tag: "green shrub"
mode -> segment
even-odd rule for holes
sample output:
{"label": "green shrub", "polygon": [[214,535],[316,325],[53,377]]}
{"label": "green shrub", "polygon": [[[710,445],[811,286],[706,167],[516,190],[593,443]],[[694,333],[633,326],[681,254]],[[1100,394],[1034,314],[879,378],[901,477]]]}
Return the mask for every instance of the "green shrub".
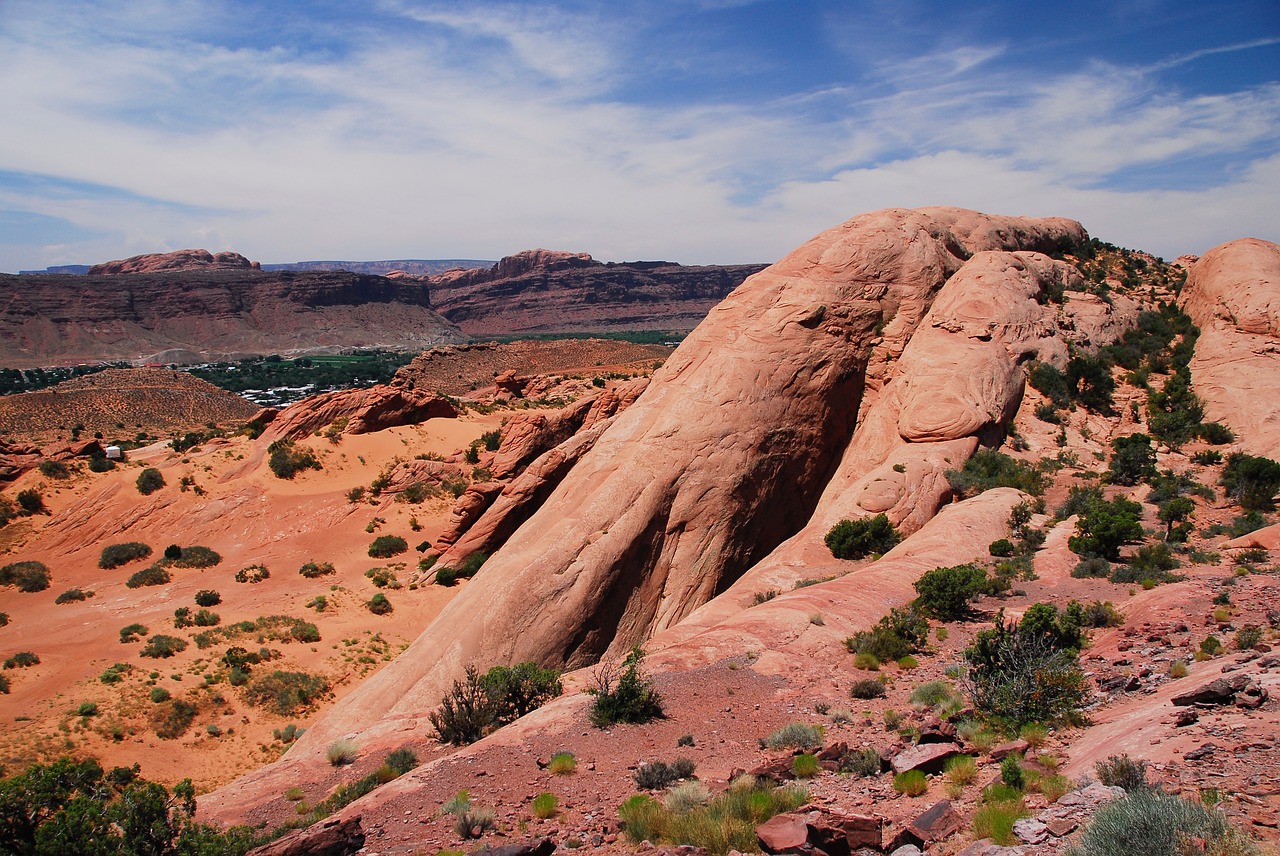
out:
{"label": "green shrub", "polygon": [[196,627],[211,627],[220,624],[221,619],[219,615],[207,609],[199,609],[192,620]]}
{"label": "green shrub", "polygon": [[55,604],[60,604],[83,601],[94,595],[93,591],[87,591],[77,588],[72,588],[58,595],[55,600]]}
{"label": "green shrub", "polygon": [[[534,662],[523,662],[513,667],[495,666],[482,676],[473,666],[467,669],[463,680],[455,681],[452,690],[441,700],[441,706],[429,716],[442,741],[462,745],[476,741],[489,732],[523,716],[561,694],[562,688],[558,671],[538,667]],[[559,764],[573,764],[573,756],[562,753]]]}
{"label": "green shrub", "polygon": [[194,597],[195,602],[198,606],[205,607],[209,607],[217,605],[221,603],[221,598],[219,592],[212,590],[199,590]]}
{"label": "green shrub", "polygon": [[892,609],[871,630],[858,632],[844,641],[846,648],[855,655],[872,657],[876,660],[875,667],[879,666],[879,661],[895,661],[904,656],[918,652],[926,641],[929,625],[927,620],[912,606],[906,610]]}
{"label": "green shrub", "polygon": [[968,755],[957,755],[947,760],[944,769],[944,773],[948,781],[962,787],[972,783],[977,777],[977,764],[974,758]]}
{"label": "green shrub", "polygon": [[402,775],[412,770],[418,766],[419,760],[417,754],[407,747],[401,747],[389,753],[383,763],[398,775]]}
{"label": "green shrub", "polygon": [[1169,572],[1181,564],[1175,557],[1167,543],[1161,542],[1142,546],[1131,556],[1127,565],[1116,565],[1112,572],[1111,581],[1118,583],[1145,583],[1149,581],[1155,583],[1171,581],[1178,578]]}
{"label": "green shrub", "polygon": [[1112,561],[1118,560],[1121,545],[1141,539],[1143,535],[1140,504],[1118,496],[1109,502],[1100,500],[1090,503],[1077,519],[1076,534],[1067,539],[1069,549],[1082,556],[1099,556]]}
{"label": "green shrub", "polygon": [[91,472],[98,473],[107,472],[113,470],[117,463],[113,460],[106,458],[104,454],[96,454],[90,456],[88,465]]}
{"label": "green shrub", "polygon": [[886,689],[884,684],[881,680],[867,678],[855,681],[850,688],[850,694],[852,698],[865,700],[884,697],[886,694]]}
{"label": "green shrub", "polygon": [[20,591],[28,593],[43,591],[49,587],[50,573],[46,565],[40,561],[29,560],[8,564],[0,568],[0,585],[15,586]]}
{"label": "green shrub", "polygon": [[803,723],[793,722],[771,733],[765,740],[766,746],[771,749],[797,749],[808,750],[822,747],[823,733],[819,727]]}
{"label": "green shrub", "polygon": [[488,554],[482,551],[478,551],[468,555],[463,561],[457,571],[458,576],[464,578],[469,578],[473,577],[488,559]]}
{"label": "green shrub", "polygon": [[1203,404],[1191,389],[1190,373],[1185,369],[1180,369],[1171,375],[1160,390],[1149,393],[1147,406],[1148,418],[1147,425],[1151,434],[1171,447],[1176,448],[1191,440],[1198,434],[1204,413]]}
{"label": "green shrub", "polygon": [[368,555],[375,558],[389,558],[407,551],[408,545],[404,538],[391,535],[384,535],[373,540],[368,549]]}
{"label": "green shrub", "polygon": [[40,462],[38,466],[38,472],[47,478],[60,480],[69,478],[70,472],[65,462],[47,459]]}
{"label": "green shrub", "polygon": [[554,817],[558,812],[559,801],[555,794],[547,792],[536,795],[531,803],[531,809],[534,816],[540,819],[548,819]]}
{"label": "green shrub", "polygon": [[111,685],[119,683],[123,681],[125,675],[132,671],[132,665],[125,663],[116,663],[104,670],[99,676],[99,681],[104,684]]}
{"label": "green shrub", "polygon": [[429,718],[436,729],[441,742],[457,745],[466,745],[481,739],[494,725],[493,705],[484,688],[480,674],[474,666],[467,666],[463,679],[454,681],[452,688],[442,699],[440,707],[429,714]]}
{"label": "green shrub", "polygon": [[1151,444],[1151,437],[1145,434],[1138,433],[1113,439],[1111,445],[1114,451],[1108,472],[1109,480],[1115,484],[1133,486],[1143,480],[1157,475],[1155,451]]}
{"label": "green shrub", "polygon": [[1102,557],[1093,556],[1082,559],[1071,571],[1071,576],[1075,578],[1108,578],[1111,573],[1111,563]]}
{"label": "green shrub", "polygon": [[1109,756],[1105,761],[1099,761],[1094,765],[1099,780],[1103,785],[1120,787],[1130,793],[1149,788],[1146,778],[1146,762],[1142,760],[1134,760],[1126,754]]}
{"label": "green shrub", "polygon": [[910,695],[910,700],[913,705],[926,708],[933,708],[952,701],[958,696],[953,687],[945,681],[936,680],[924,683],[914,688]]}
{"label": "green shrub", "polygon": [[327,760],[333,766],[344,766],[354,763],[358,756],[358,748],[354,741],[347,739],[340,739],[329,746],[326,753]]}
{"label": "green shrub", "polygon": [[883,762],[878,752],[873,749],[866,748],[845,753],[839,760],[839,771],[862,777],[871,777],[879,775],[883,768]]}
{"label": "green shrub", "polygon": [[[677,769],[676,764],[668,764],[662,761],[654,761],[640,764],[634,772],[633,777],[637,787],[643,790],[660,790],[681,779],[692,775],[693,771],[692,762],[682,765],[684,769]],[[688,775],[682,775],[686,770]]]}
{"label": "green shrub", "polygon": [[270,574],[269,570],[265,565],[259,564],[254,564],[241,569],[235,574],[234,579],[236,583],[256,584],[269,578]]}
{"label": "green shrub", "polygon": [[65,758],[46,765],[35,765],[0,784],[0,804],[4,804],[6,817],[16,819],[0,828],[0,853],[137,854],[147,853],[242,854],[267,840],[243,826],[224,831],[193,821],[194,791],[188,779],[175,786],[172,796],[164,786],[138,777],[137,768],[119,767],[106,774],[95,760],[75,761]]}
{"label": "green shrub", "polygon": [[946,476],[953,491],[963,498],[969,498],[989,489],[1000,487],[1013,487],[1033,495],[1040,495],[1045,489],[1045,476],[1034,467],[993,449],[981,449],[968,459],[961,470],[947,470]]}
{"label": "green shrub", "polygon": [[909,770],[895,775],[892,782],[894,791],[898,793],[913,797],[919,796],[927,792],[928,788],[927,775],[921,770]]}
{"label": "green shrub", "polygon": [[647,840],[657,843],[682,844],[705,848],[710,856],[724,856],[731,850],[754,853],[759,847],[755,833],[755,828],[777,814],[795,810],[807,800],[807,793],[797,786],[771,788],[745,777],[705,804],[690,807],[683,811],[670,809],[648,795],[637,794],[627,799],[618,809],[626,838],[635,843]]}
{"label": "green shrub", "polygon": [[1262,629],[1259,625],[1251,624],[1247,624],[1236,633],[1233,641],[1237,649],[1243,651],[1249,650],[1254,648],[1261,644],[1263,640],[1263,634]]}
{"label": "green shrub", "polygon": [[120,642],[126,644],[138,641],[139,637],[146,636],[148,632],[148,628],[140,623],[134,623],[120,629],[119,634]]}
{"label": "green shrub", "polygon": [[969,667],[964,682],[975,706],[980,712],[1015,727],[1031,722],[1051,722],[1075,718],[1086,697],[1088,682],[1080,668],[1076,654],[1080,641],[1078,611],[1069,610],[1061,616],[1053,605],[1037,604],[1029,609],[1020,624],[1008,623],[999,615],[993,628],[979,632],[965,655]]}
{"label": "green shrub", "polygon": [[558,752],[551,757],[548,766],[548,771],[555,775],[568,775],[576,772],[577,766],[576,760],[571,752]]}
{"label": "green shrub", "polygon": [[918,596],[913,603],[923,612],[944,621],[966,618],[970,613],[970,602],[989,588],[987,571],[974,563],[951,567],[941,567],[927,572],[914,583]]}
{"label": "green shrub", "polygon": [[1202,640],[1199,646],[1199,652],[1211,657],[1216,656],[1222,653],[1224,649],[1220,640],[1215,635],[1211,635]]}
{"label": "green shrub", "polygon": [[871,554],[887,552],[901,540],[901,536],[889,521],[884,513],[872,517],[855,520],[841,520],[825,535],[825,543],[835,558],[852,560],[859,559]]}
{"label": "green shrub", "polygon": [[181,629],[192,626],[194,623],[191,618],[191,611],[189,607],[182,607],[174,611],[174,625],[175,629]]}
{"label": "green shrub", "polygon": [[1105,627],[1116,627],[1124,625],[1124,617],[1110,601],[1095,601],[1082,607],[1081,622],[1082,627],[1096,628]]}
{"label": "green shrub", "polygon": [[1249,455],[1242,453],[1233,453],[1227,457],[1221,480],[1225,496],[1238,502],[1243,510],[1264,512],[1274,510],[1274,497],[1280,489],[1280,463],[1268,458]]}
{"label": "green shrub", "polygon": [[1193,464],[1204,466],[1211,466],[1221,463],[1223,459],[1222,452],[1215,450],[1204,450],[1194,453],[1191,458]]}
{"label": "green shrub", "polygon": [[329,683],[323,676],[302,672],[275,670],[268,674],[254,677],[245,688],[245,701],[251,705],[266,708],[280,716],[288,716],[308,708],[329,692]]}
{"label": "green shrub", "polygon": [[27,668],[33,666],[38,665],[41,661],[38,655],[32,652],[25,651],[14,654],[3,661],[3,668],[7,670],[19,668]]}
{"label": "green shrub", "polygon": [[302,565],[299,570],[299,574],[306,578],[316,578],[336,573],[334,565],[328,562],[319,563],[313,562],[309,562]]}
{"label": "green shrub", "polygon": [[442,586],[452,586],[456,581],[458,576],[456,570],[450,567],[441,567],[436,570],[435,582]]}
{"label": "green shrub", "polygon": [[393,589],[399,589],[400,585],[395,575],[389,568],[383,567],[371,568],[365,572],[365,576],[378,588],[384,588],[389,587]]}
{"label": "green shrub", "polygon": [[161,703],[170,700],[171,696],[170,691],[162,687],[153,687],[149,693],[150,700],[154,703]]}
{"label": "green shrub", "polygon": [[184,547],[179,547],[177,556],[170,556],[170,549],[166,549],[166,558],[171,559],[174,566],[181,568],[203,569],[215,566],[222,561],[222,557],[215,551],[207,547],[196,545]]}
{"label": "green shrub", "polygon": [[182,736],[188,730],[198,714],[198,708],[196,704],[180,699],[175,699],[157,706],[151,715],[151,722],[154,732],[162,739],[176,739]]}
{"label": "green shrub", "polygon": [[792,772],[795,777],[799,779],[805,779],[814,777],[820,772],[821,767],[817,757],[815,755],[807,753],[802,753],[793,757]]}
{"label": "green shrub", "polygon": [[101,569],[112,569],[136,560],[147,558],[152,554],[152,548],[147,544],[140,542],[127,542],[118,544],[109,545],[102,550],[98,565]]}
{"label": "green shrub", "polygon": [[527,714],[560,695],[563,691],[558,670],[541,668],[534,662],[526,661],[512,667],[500,666],[492,667],[481,679],[481,684],[490,701],[495,719],[500,724],[511,722]]}
{"label": "green shrub", "polygon": [[185,639],[161,634],[151,637],[139,652],[140,656],[151,658],[170,658],[186,649],[189,645]]}
{"label": "green shrub", "polygon": [[1257,853],[1257,848],[1245,835],[1233,829],[1224,815],[1200,803],[1190,801],[1175,795],[1143,788],[1101,806],[1072,849],[1067,852],[1073,856],[1131,856],[1135,854],[1178,854],[1190,852],[1188,841],[1204,842],[1195,852],[1249,856]]}
{"label": "green shrub", "polygon": [[973,834],[975,838],[988,838],[998,844],[1005,846],[1016,844],[1017,840],[1013,833],[1013,826],[1016,821],[1027,816],[1029,812],[1020,795],[1009,798],[988,800],[975,812],[973,820]]}
{"label": "green shrub", "polygon": [[1014,555],[1015,549],[1013,542],[1006,538],[1002,538],[995,541],[990,544],[988,550],[989,554],[995,557],[1009,557]]}
{"label": "green shrub", "polygon": [[663,716],[662,700],[651,681],[640,674],[640,663],[644,655],[640,647],[635,647],[624,660],[620,670],[608,665],[598,667],[592,677],[592,686],[588,689],[595,697],[590,710],[591,723],[600,729],[616,723],[643,723]]}
{"label": "green shrub", "polygon": [[87,701],[82,703],[77,707],[76,715],[83,717],[90,717],[98,715],[99,711],[98,705],[93,702]]}
{"label": "green shrub", "polygon": [[1014,754],[1009,754],[1002,760],[1000,768],[1001,781],[1008,787],[1020,790],[1026,786],[1026,778],[1018,756]]}
{"label": "green shrub", "polygon": [[165,480],[161,472],[155,468],[145,468],[138,476],[135,483],[138,491],[144,496],[149,495],[159,490],[165,486]]}
{"label": "green shrub", "polygon": [[1234,442],[1235,438],[1234,432],[1226,426],[1216,422],[1201,423],[1198,430],[1199,437],[1211,445],[1225,445]]}
{"label": "green shrub", "polygon": [[366,603],[367,610],[376,615],[385,615],[390,614],[395,609],[385,594],[377,593]]}
{"label": "green shrub", "polygon": [[128,589],[161,585],[170,582],[171,576],[165,568],[157,564],[133,573],[126,582]]}
{"label": "green shrub", "polygon": [[268,448],[268,466],[277,477],[283,479],[293,479],[297,473],[309,469],[321,469],[322,465],[311,449],[304,447],[297,447],[292,440],[285,438],[274,441]]}

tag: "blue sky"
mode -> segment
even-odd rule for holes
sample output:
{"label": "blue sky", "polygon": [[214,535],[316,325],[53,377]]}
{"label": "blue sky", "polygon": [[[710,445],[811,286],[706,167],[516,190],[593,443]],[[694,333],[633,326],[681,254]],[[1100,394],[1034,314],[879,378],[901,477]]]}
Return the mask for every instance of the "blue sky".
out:
{"label": "blue sky", "polygon": [[504,3],[415,0],[0,0],[0,271],[83,263],[184,247],[231,249],[267,263],[322,258],[495,258],[534,246],[585,252],[604,260],[665,258],[690,263],[772,261],[818,232],[866,210],[947,203],[999,213],[1074,216],[1097,237],[1171,257],[1248,235],[1280,242],[1280,9],[1274,0],[1211,3],[1146,0],[1036,4],[1006,2],[667,0]]}

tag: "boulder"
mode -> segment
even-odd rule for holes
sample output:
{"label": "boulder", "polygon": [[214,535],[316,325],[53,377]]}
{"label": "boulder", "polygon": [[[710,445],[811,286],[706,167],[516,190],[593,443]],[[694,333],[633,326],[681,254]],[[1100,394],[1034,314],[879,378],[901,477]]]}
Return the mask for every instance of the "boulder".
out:
{"label": "boulder", "polygon": [[887,847],[892,848],[910,845],[926,848],[956,832],[963,824],[963,817],[953,809],[950,800],[941,800],[907,823],[895,836]]}
{"label": "boulder", "polygon": [[942,771],[947,760],[957,755],[963,754],[962,748],[957,743],[933,743],[913,746],[894,756],[890,762],[891,769],[896,774],[918,769],[928,774],[935,774]]}
{"label": "boulder", "polygon": [[352,817],[326,819],[304,829],[291,833],[268,844],[250,851],[249,856],[352,856],[364,847],[365,835],[361,823],[361,816]]}
{"label": "boulder", "polygon": [[1245,673],[1237,673],[1218,678],[1197,688],[1173,696],[1171,701],[1175,706],[1232,704],[1235,700],[1236,694],[1246,689],[1252,683],[1252,679]]}
{"label": "boulder", "polygon": [[808,845],[809,831],[805,816],[791,813],[777,815],[756,827],[756,833],[761,849],[767,853],[803,853]]}
{"label": "boulder", "polygon": [[814,847],[832,856],[837,856],[864,848],[881,849],[884,819],[876,816],[844,813],[829,809],[809,813],[806,821],[809,828],[809,840]]}
{"label": "boulder", "polygon": [[549,838],[527,840],[505,845],[487,845],[472,852],[472,856],[550,856],[556,849],[556,843]]}
{"label": "boulder", "polygon": [[1024,754],[1029,750],[1029,745],[1025,740],[1019,739],[1014,739],[1000,744],[992,748],[989,754],[992,760],[1002,760],[1010,754]]}
{"label": "boulder", "polygon": [[267,444],[278,439],[301,439],[342,419],[347,420],[341,433],[350,434],[369,433],[401,425],[416,424],[431,418],[457,418],[457,409],[448,399],[436,393],[393,384],[383,384],[368,388],[341,390],[310,397],[285,409],[267,427],[262,436]]}

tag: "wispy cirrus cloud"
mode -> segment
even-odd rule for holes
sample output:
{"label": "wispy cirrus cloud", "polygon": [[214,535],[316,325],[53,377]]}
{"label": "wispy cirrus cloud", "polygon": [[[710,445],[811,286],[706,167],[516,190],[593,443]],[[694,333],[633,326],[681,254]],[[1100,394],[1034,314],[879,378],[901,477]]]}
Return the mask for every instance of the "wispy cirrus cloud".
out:
{"label": "wispy cirrus cloud", "polygon": [[15,1],[0,8],[0,108],[21,130],[0,138],[0,270],[87,261],[208,242],[268,261],[321,257],[493,257],[535,245],[587,251],[603,258],[667,257],[689,262],[770,260],[821,229],[871,207],[951,203],[1000,211],[1075,216],[1106,239],[1170,254],[1207,248],[1209,240],[1276,229],[1265,203],[1279,188],[1280,82],[1264,78],[1193,92],[1164,73],[1235,52],[1275,50],[1280,38],[1207,42],[1151,60],[1122,62],[1081,54],[1063,70],[1042,70],[1025,41],[926,18],[877,33],[892,7],[866,3],[862,20],[821,3],[637,3],[620,12],[597,4],[490,4],[389,0],[357,6],[251,4],[252,0],[55,4]]}

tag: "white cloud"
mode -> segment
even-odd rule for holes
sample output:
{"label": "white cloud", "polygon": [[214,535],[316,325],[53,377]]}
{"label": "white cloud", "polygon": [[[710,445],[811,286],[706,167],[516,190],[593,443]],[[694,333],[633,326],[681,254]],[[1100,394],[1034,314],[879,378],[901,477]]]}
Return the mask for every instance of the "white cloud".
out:
{"label": "white cloud", "polygon": [[[191,0],[155,39],[122,35],[140,16],[105,22],[114,38],[101,39],[94,5],[64,28],[26,4],[0,28],[0,114],[21,117],[19,133],[0,134],[0,169],[119,188],[121,193],[48,191],[0,180],[0,207],[62,218],[107,237],[70,245],[0,249],[0,271],[199,245],[236,250],[263,261],[345,257],[491,257],[535,246],[587,251],[606,259],[666,257],[692,263],[772,260],[823,229],[872,207],[952,204],[1007,213],[1073,216],[1099,237],[1171,256],[1246,233],[1277,240],[1273,201],[1280,182],[1274,143],[1280,120],[1280,85],[1190,98],[1162,86],[1149,71],[1094,64],[1069,74],[1023,79],[987,68],[1003,48],[953,44],[897,65],[879,64],[875,92],[841,81],[760,103],[721,96],[676,108],[605,95],[627,79],[633,39],[619,19],[571,15],[551,5],[501,5],[477,14],[465,5],[401,1],[383,7],[408,18],[404,32],[352,33],[339,55],[319,57],[269,42],[224,47],[188,38],[191,18],[226,19],[225,7]],[[1130,168],[1198,157],[1222,158],[1228,178],[1185,183],[1201,189],[1108,189],[1108,180]],[[460,57],[439,33],[463,33],[473,53]]]}

